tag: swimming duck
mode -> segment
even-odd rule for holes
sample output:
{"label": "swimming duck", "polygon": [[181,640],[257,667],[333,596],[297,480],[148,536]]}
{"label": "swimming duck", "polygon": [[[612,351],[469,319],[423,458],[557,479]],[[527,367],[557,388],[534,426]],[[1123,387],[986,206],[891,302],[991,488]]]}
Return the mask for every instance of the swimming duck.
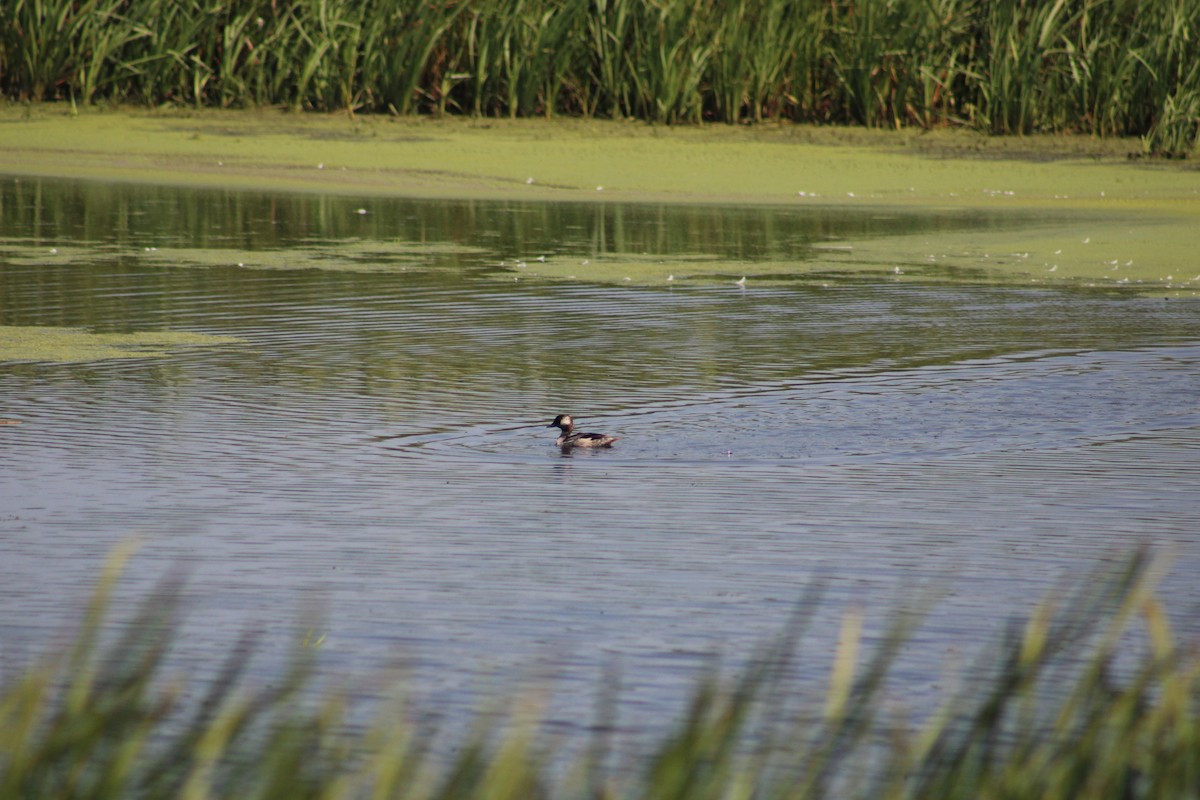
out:
{"label": "swimming duck", "polygon": [[546,427],[558,427],[562,432],[556,441],[557,445],[565,450],[574,447],[585,447],[589,448],[610,447],[619,438],[603,434],[593,433],[573,433],[574,423],[572,417],[566,414],[560,414]]}

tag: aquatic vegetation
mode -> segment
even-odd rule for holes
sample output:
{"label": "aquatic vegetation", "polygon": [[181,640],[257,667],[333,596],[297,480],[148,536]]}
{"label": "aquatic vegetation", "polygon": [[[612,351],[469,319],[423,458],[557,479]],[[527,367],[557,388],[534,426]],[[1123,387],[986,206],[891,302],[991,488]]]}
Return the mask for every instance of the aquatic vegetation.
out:
{"label": "aquatic vegetation", "polygon": [[[1144,550],[1113,562],[1042,602],[1027,619],[1013,619],[936,711],[909,720],[888,701],[890,672],[920,618],[912,609],[896,609],[887,633],[871,646],[864,640],[862,610],[847,614],[837,646],[821,647],[808,640],[806,624],[821,605],[819,585],[802,597],[789,628],[742,665],[697,676],[687,707],[632,765],[615,766],[610,738],[616,697],[602,687],[593,741],[568,767],[538,723],[538,704],[527,698],[509,705],[509,715],[480,715],[472,731],[445,753],[430,745],[429,732],[409,708],[382,701],[369,723],[352,722],[344,695],[312,686],[319,650],[306,633],[284,674],[260,687],[246,674],[254,642],[247,638],[227,654],[218,675],[198,690],[166,667],[174,628],[182,612],[180,582],[168,579],[132,619],[114,626],[109,610],[128,547],[111,558],[73,642],[0,682],[0,786],[7,797],[293,797],[518,798],[541,797],[1013,797],[1173,798],[1193,793],[1200,764],[1200,660],[1194,647],[1177,641],[1153,588],[1156,565]],[[830,665],[822,696],[814,703],[790,668],[801,653],[819,653]]]}
{"label": "aquatic vegetation", "polygon": [[[72,235],[0,237],[0,261],[11,266],[68,270],[90,264],[121,263],[121,269],[316,270],[347,273],[420,274],[449,270],[502,281],[561,280],[649,287],[728,282],[749,274],[752,286],[867,279],[1097,287],[1184,297],[1200,292],[1193,256],[1200,242],[1188,172],[1117,164],[939,161],[854,150],[830,147],[821,170],[803,165],[791,176],[780,153],[806,156],[821,148],[730,145],[728,150],[683,141],[644,153],[642,163],[658,156],[660,174],[639,179],[671,181],[700,154],[752,165],[781,186],[798,183],[797,174],[823,191],[791,192],[786,204],[733,208],[729,203],[653,204],[646,202],[479,204],[471,202],[414,202],[355,194],[274,194],[146,188],[129,193],[116,184],[81,182],[66,192],[39,181],[14,179],[3,187],[9,222],[25,232],[49,220]],[[583,162],[588,140],[563,141],[544,160],[543,171],[604,169]],[[215,112],[204,120],[165,118],[176,141],[187,139],[174,128],[233,129],[238,113]],[[99,115],[66,123],[90,144],[120,124],[125,115]],[[887,183],[886,190],[826,194],[837,180],[856,186]],[[485,141],[483,136],[455,138],[444,151],[471,150]],[[543,231],[565,227],[578,233],[547,242]],[[1067,179],[1075,182],[1070,198],[1051,194]],[[971,180],[978,187],[965,198],[948,197]],[[528,151],[541,150],[533,133],[522,145]],[[313,126],[310,136],[329,135],[330,127]],[[34,132],[22,140],[31,148],[41,138]],[[677,152],[678,164],[669,165],[668,148]],[[986,213],[971,211],[965,204],[980,204]],[[1046,208],[1035,214],[1027,208],[1034,202]],[[236,121],[253,131],[254,119]]]}
{"label": "aquatic vegetation", "polygon": [[78,363],[110,359],[163,357],[182,347],[229,345],[244,341],[235,337],[177,331],[144,331],[128,333],[99,333],[81,329],[50,326],[0,326],[0,362],[34,361],[39,362]]}
{"label": "aquatic vegetation", "polygon": [[[707,280],[728,272],[732,267],[729,261],[699,254],[685,255],[641,255],[617,253],[582,257],[557,256],[531,261],[518,260],[501,262],[502,271],[496,274],[501,281],[519,278],[559,280],[579,280],[593,283],[626,284],[642,286],[664,285],[676,281],[683,283],[689,279]],[[773,272],[773,264],[755,261],[755,268]],[[789,274],[795,272],[795,265],[791,265]]]}
{"label": "aquatic vegetation", "polygon": [[1115,219],[1095,218],[1049,223],[1016,232],[1009,230],[971,231],[940,231],[935,235],[892,235],[849,240],[834,247],[823,248],[807,266],[814,271],[843,272],[888,272],[928,282],[947,280],[979,283],[1076,285],[1088,288],[1131,289],[1139,293],[1194,298],[1200,291],[1200,270],[1178,269],[1174,266],[1186,264],[1191,243],[1163,235],[1169,224],[1160,220],[1132,215]]}
{"label": "aquatic vegetation", "polygon": [[789,254],[740,260],[695,253],[645,254],[614,252],[579,256],[559,255],[537,260],[511,260],[500,263],[502,270],[493,274],[500,280],[538,279],[655,287],[694,285],[747,285],[738,278],[750,274],[752,287],[789,286],[851,280],[891,280],[1009,285],[1069,285],[1088,288],[1121,289],[1146,294],[1193,297],[1200,293],[1200,271],[1177,268],[1187,263],[1193,241],[1164,235],[1169,225],[1158,220],[1122,217],[1119,226],[1102,217],[1086,217],[1016,229],[954,229],[886,235],[848,235],[835,242],[814,242]]}
{"label": "aquatic vegetation", "polygon": [[163,268],[220,267],[260,270],[286,270],[317,269],[334,272],[365,273],[394,273],[412,270],[424,272],[440,268],[460,268],[462,256],[479,254],[478,248],[450,243],[419,243],[396,241],[351,240],[337,243],[313,242],[307,246],[257,250],[181,248],[166,247],[149,249],[135,254],[138,259]]}
{"label": "aquatic vegetation", "polygon": [[1200,67],[1195,36],[1200,26],[1200,5],[1190,0],[1086,0],[1038,4],[1021,0],[742,0],[717,4],[688,0],[602,0],[564,5],[547,0],[456,0],[442,3],[333,0],[253,0],[215,9],[193,0],[53,0],[16,3],[0,35],[0,92],[8,97],[229,107],[278,105],[301,109],[508,116],[599,115],[664,122],[788,120],[884,127],[965,125],[988,133],[1076,132],[1141,136],[1147,153],[1182,157],[1196,148],[1200,102]]}

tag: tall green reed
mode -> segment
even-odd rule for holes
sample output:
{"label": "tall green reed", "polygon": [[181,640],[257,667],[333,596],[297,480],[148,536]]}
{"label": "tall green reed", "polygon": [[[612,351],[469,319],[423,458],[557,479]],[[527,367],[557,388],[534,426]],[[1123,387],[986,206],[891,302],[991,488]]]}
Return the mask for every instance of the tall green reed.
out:
{"label": "tall green reed", "polygon": [[[125,552],[107,567],[73,643],[0,682],[0,797],[280,798],[315,797],[483,798],[620,797],[686,798],[781,797],[957,798],[1004,797],[1174,798],[1194,794],[1200,774],[1200,658],[1194,644],[1180,645],[1152,588],[1156,569],[1144,551],[1095,570],[1071,590],[1052,594],[1026,619],[1013,619],[934,711],[912,721],[896,707],[889,682],[921,619],[920,606],[899,605],[874,644],[865,636],[866,610],[848,611],[836,646],[814,641],[809,624],[822,609],[820,585],[808,592],[786,630],[745,662],[699,675],[686,708],[632,763],[614,762],[608,740],[620,691],[598,687],[597,737],[574,764],[563,765],[550,736],[541,733],[542,693],[525,693],[505,714],[480,714],[472,731],[455,743],[430,736],[405,705],[380,700],[372,719],[353,718],[340,692],[312,684],[314,648],[300,644],[284,674],[259,687],[248,676],[253,636],[232,646],[216,676],[198,685],[166,671],[183,597],[176,581],[167,581],[125,625],[112,626],[110,604]],[[816,659],[829,677],[815,682],[796,666]]]}
{"label": "tall green reed", "polygon": [[703,0],[680,2],[676,0],[649,0],[638,20],[639,35],[635,38],[633,55],[637,69],[634,75],[634,113],[640,117],[663,123],[700,121],[703,105],[701,88],[716,46],[714,41],[710,15],[706,11],[712,7]]}
{"label": "tall green reed", "polygon": [[821,27],[814,19],[810,5],[780,1],[761,3],[741,0],[725,5],[715,22],[714,47],[709,82],[711,113],[714,118],[733,124],[744,120],[760,122],[766,117],[781,117],[789,105],[794,107],[796,100],[789,97],[787,77],[795,68],[796,60],[805,56],[819,40]]}
{"label": "tall green reed", "polygon": [[1199,115],[1196,106],[1200,75],[1194,67],[1200,56],[1196,33],[1200,24],[1200,5],[1186,0],[1085,0],[1032,4],[1017,0],[1004,0],[989,7],[986,68],[979,76],[979,123],[996,133],[1075,130],[1100,135],[1143,135],[1148,150],[1181,155],[1194,148]]}
{"label": "tall green reed", "polygon": [[439,51],[446,59],[456,59],[459,81],[445,89],[469,98],[454,104],[478,115],[531,116],[537,115],[552,116],[561,107],[571,108],[578,113],[584,110],[579,101],[568,96],[579,89],[573,76],[579,73],[585,35],[583,12],[586,8],[580,4],[553,4],[530,0],[509,3],[487,0],[472,7],[464,30],[450,31]]}
{"label": "tall green reed", "polygon": [[75,3],[55,2],[51,0],[16,0],[0,17],[6,31],[0,50],[3,61],[0,71],[6,81],[23,87],[35,97],[64,93],[76,96],[84,103],[90,103],[98,91],[113,87],[120,77],[110,66],[131,43],[146,34],[144,28],[124,17],[124,0],[87,0]]}
{"label": "tall green reed", "polygon": [[522,116],[568,114],[632,117],[659,122],[795,120],[894,127],[960,125],[1006,134],[1052,131],[1143,136],[1147,151],[1183,155],[1195,147],[1200,105],[1200,4],[1192,0],[740,0],[719,4],[695,0],[516,0],[249,0],[217,5],[190,0],[15,0],[4,8],[0,36],[0,91],[9,97],[228,106],[283,105],[301,109]]}

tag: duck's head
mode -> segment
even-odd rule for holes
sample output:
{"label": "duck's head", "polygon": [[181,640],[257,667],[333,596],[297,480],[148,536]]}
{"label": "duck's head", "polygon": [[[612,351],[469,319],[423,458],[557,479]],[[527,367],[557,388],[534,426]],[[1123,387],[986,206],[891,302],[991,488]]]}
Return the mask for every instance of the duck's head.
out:
{"label": "duck's head", "polygon": [[566,414],[560,414],[546,427],[557,427],[564,430],[573,426],[573,420],[571,416]]}

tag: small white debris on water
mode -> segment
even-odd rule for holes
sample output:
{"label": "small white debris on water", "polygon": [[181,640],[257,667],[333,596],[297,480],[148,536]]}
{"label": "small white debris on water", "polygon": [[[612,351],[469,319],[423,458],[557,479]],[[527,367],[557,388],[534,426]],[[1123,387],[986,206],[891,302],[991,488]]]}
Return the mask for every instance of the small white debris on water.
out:
{"label": "small white debris on water", "polygon": [[1063,253],[1061,249],[1057,249],[1054,253],[1056,255]]}
{"label": "small white debris on water", "polygon": [[579,263],[581,264],[579,265],[586,266],[591,263],[589,259],[586,259]]}
{"label": "small white debris on water", "polygon": [[599,192],[603,191],[604,187],[602,185],[598,185],[596,188],[596,191]]}
{"label": "small white debris on water", "polygon": [[847,192],[847,196],[851,198],[853,198],[856,196],[855,193],[851,192]]}
{"label": "small white debris on water", "polygon": [[536,260],[543,263],[546,261],[546,257],[543,255],[539,255]]}
{"label": "small white debris on water", "polygon": [[363,208],[358,208],[355,213],[359,215],[365,215],[368,213],[367,209]]}
{"label": "small white debris on water", "polygon": [[224,166],[223,161],[218,161],[217,164],[219,166]]}
{"label": "small white debris on water", "polygon": [[1090,237],[1086,237],[1082,240],[1082,244],[1086,244],[1090,243]]}
{"label": "small white debris on water", "polygon": [[1051,272],[1055,272],[1057,270],[1058,266],[1059,265],[1054,265],[1047,271]]}
{"label": "small white debris on water", "polygon": [[320,170],[323,170],[325,165],[323,163],[319,163],[316,168]]}
{"label": "small white debris on water", "polygon": [[58,249],[56,248],[50,248],[49,251],[52,254],[56,254],[58,253]]}
{"label": "small white debris on water", "polygon": [[899,275],[904,274],[899,266],[897,266],[893,268],[893,273],[897,275]]}
{"label": "small white debris on water", "polygon": [[739,281],[735,281],[735,284],[739,286],[745,286],[746,282],[746,276],[742,276]]}
{"label": "small white debris on water", "polygon": [[669,282],[674,281],[674,275],[672,274],[667,277],[667,281]]}
{"label": "small white debris on water", "polygon": [[526,180],[526,184],[530,184],[530,185],[534,183],[534,178],[529,176]]}

